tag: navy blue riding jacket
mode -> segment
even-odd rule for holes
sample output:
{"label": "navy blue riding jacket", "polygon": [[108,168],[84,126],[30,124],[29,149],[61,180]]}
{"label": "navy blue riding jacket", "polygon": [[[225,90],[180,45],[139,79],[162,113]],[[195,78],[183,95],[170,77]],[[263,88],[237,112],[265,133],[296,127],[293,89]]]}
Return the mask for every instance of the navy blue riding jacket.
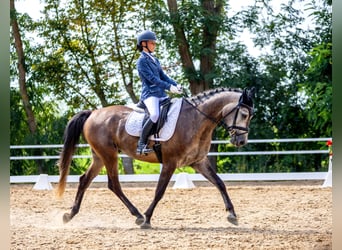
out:
{"label": "navy blue riding jacket", "polygon": [[145,52],[141,52],[141,55],[137,62],[137,68],[140,78],[142,82],[142,90],[140,98],[142,102],[149,97],[154,96],[159,98],[164,97],[168,97],[164,90],[170,90],[171,84],[176,86],[178,84],[174,80],[168,77],[163,71],[160,64],[159,60],[151,55],[149,55]]}

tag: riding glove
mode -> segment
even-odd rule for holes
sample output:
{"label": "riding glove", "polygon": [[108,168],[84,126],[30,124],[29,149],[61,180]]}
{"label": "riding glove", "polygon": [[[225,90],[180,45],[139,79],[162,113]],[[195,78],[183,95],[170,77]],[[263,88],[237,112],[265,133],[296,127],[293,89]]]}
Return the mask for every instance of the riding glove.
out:
{"label": "riding glove", "polygon": [[180,85],[175,85],[177,86],[171,85],[170,87],[170,91],[173,93],[178,94],[182,94],[182,86]]}

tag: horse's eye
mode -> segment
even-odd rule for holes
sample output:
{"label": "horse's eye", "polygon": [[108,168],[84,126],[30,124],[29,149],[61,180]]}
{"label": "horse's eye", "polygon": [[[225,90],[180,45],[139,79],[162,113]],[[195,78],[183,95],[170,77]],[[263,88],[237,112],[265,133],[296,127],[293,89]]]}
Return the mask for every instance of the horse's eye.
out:
{"label": "horse's eye", "polygon": [[241,116],[243,119],[247,119],[249,114],[249,112],[242,110],[244,111],[239,112],[241,113]]}

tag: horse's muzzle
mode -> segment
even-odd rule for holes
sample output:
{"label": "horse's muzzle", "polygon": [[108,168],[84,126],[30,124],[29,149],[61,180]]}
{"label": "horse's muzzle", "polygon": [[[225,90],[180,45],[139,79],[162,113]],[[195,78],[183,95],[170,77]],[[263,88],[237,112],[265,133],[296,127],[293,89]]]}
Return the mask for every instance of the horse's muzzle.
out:
{"label": "horse's muzzle", "polygon": [[247,143],[247,139],[246,136],[242,135],[238,135],[240,136],[232,136],[230,141],[234,146],[239,147],[243,146]]}

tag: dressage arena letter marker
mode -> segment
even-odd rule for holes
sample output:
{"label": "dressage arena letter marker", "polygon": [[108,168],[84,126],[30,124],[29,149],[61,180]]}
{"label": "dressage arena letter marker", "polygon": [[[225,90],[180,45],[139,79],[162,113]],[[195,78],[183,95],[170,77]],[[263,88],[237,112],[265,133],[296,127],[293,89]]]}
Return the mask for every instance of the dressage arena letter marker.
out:
{"label": "dressage arena letter marker", "polygon": [[36,190],[52,190],[53,188],[51,184],[48,180],[48,175],[46,174],[40,174],[37,181],[34,186],[33,189]]}
{"label": "dressage arena letter marker", "polygon": [[185,189],[190,188],[194,188],[195,186],[191,180],[190,181],[189,174],[187,173],[180,173],[176,175],[176,180],[173,187],[174,189],[181,188]]}
{"label": "dressage arena letter marker", "polygon": [[329,166],[327,175],[325,180],[322,186],[325,187],[332,187],[332,156],[329,156]]}

